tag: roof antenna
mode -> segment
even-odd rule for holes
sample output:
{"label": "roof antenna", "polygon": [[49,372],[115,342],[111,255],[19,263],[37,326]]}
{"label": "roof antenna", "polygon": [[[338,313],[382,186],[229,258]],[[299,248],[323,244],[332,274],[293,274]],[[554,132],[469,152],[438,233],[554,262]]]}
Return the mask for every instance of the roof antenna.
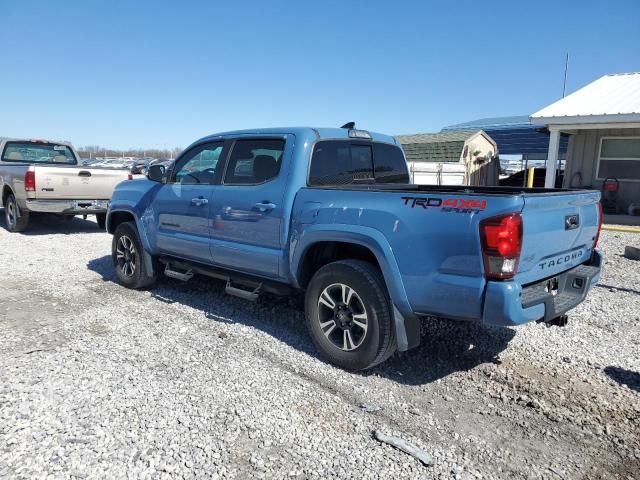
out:
{"label": "roof antenna", "polygon": [[568,51],[566,52],[565,65],[564,79],[563,86],[563,91],[562,98],[566,97],[565,96],[566,90],[567,76],[569,60],[569,53]]}
{"label": "roof antenna", "polygon": [[355,122],[351,121],[353,122],[348,122],[341,126],[340,128],[350,129],[350,130],[355,128]]}

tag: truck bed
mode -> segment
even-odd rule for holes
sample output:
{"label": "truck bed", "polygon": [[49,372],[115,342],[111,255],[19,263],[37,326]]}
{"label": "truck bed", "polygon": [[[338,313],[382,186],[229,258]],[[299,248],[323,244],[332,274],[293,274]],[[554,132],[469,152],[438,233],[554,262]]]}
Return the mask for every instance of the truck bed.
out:
{"label": "truck bed", "polygon": [[[344,187],[304,188],[297,194],[294,210],[294,223],[299,229],[292,235],[298,242],[294,248],[299,249],[305,235],[314,230],[345,230],[353,237],[358,234],[365,238],[376,237],[381,249],[390,251],[397,265],[398,281],[403,287],[412,311],[423,314],[477,320],[483,317],[484,296],[487,283],[480,237],[480,222],[492,217],[514,213],[521,214],[524,231],[519,266],[511,283],[518,288],[558,274],[589,260],[598,228],[598,208],[599,192],[594,190],[414,185],[351,185]],[[576,229],[565,230],[565,219],[574,214],[580,219]]]}
{"label": "truck bed", "polygon": [[564,194],[570,192],[593,192],[593,190],[583,189],[547,188],[536,188],[501,186],[475,186],[453,185],[426,185],[408,184],[404,185],[398,184],[351,184],[342,186],[311,187],[315,189],[367,191],[404,192],[436,193],[440,194],[451,193],[469,195],[483,195],[500,196],[521,195],[525,194],[529,196],[543,194]]}

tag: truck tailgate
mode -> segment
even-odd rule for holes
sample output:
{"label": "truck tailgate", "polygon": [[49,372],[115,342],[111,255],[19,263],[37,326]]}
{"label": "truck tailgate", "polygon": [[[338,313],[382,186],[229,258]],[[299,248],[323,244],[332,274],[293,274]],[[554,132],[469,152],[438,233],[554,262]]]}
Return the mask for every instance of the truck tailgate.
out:
{"label": "truck tailgate", "polygon": [[36,186],[36,199],[96,199],[105,200],[111,198],[114,187],[119,183],[127,179],[129,174],[127,170],[55,166],[35,166]]}
{"label": "truck tailgate", "polygon": [[599,221],[599,192],[582,191],[540,195],[524,195],[524,207],[522,212],[523,224],[523,243],[518,272],[516,279],[524,285],[555,275],[585,262],[591,257],[594,241],[598,231]]}

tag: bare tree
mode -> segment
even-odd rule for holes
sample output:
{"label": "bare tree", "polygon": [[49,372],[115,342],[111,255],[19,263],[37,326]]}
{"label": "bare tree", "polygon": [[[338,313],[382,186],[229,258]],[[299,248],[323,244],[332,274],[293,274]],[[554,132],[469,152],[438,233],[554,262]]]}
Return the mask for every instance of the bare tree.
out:
{"label": "bare tree", "polygon": [[144,149],[140,148],[124,150],[113,149],[96,145],[90,145],[78,148],[78,151],[82,157],[134,157],[141,158],[145,157],[160,158],[176,158],[181,152],[183,148],[177,147],[170,149]]}

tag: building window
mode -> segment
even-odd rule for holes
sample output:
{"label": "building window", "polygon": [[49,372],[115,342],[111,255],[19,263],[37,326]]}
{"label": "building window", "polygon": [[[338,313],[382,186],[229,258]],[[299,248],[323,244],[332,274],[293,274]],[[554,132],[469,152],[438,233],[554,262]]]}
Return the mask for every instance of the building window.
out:
{"label": "building window", "polygon": [[640,137],[604,137],[601,139],[598,163],[597,179],[602,180],[608,177],[614,177],[620,180],[633,180],[640,181]]}

